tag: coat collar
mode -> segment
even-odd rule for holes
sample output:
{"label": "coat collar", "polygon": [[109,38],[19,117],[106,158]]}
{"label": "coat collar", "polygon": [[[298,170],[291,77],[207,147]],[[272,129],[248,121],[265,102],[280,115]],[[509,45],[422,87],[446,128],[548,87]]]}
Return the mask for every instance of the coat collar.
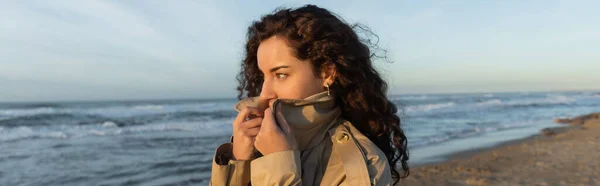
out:
{"label": "coat collar", "polygon": [[[327,136],[327,131],[337,123],[337,118],[341,115],[341,110],[335,103],[335,99],[327,94],[326,91],[312,95],[304,99],[275,99],[273,106],[276,107],[275,112],[280,113],[284,118],[276,117],[277,122],[278,121],[286,120],[293,131],[300,151],[312,147],[316,145],[320,142]],[[259,107],[258,97],[249,97],[238,102],[234,107],[235,110],[239,112],[244,106]]]}

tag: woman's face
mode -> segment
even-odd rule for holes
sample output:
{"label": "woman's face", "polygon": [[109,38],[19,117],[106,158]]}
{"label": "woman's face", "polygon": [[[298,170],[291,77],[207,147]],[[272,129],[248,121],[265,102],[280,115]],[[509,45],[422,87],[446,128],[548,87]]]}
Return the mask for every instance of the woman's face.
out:
{"label": "woman's face", "polygon": [[264,82],[262,86],[262,91],[260,95],[261,100],[268,101],[270,107],[275,98],[302,99],[325,90],[324,78],[323,74],[315,77],[312,65],[310,61],[303,61],[295,57],[292,48],[288,46],[286,39],[280,36],[274,36],[265,40],[259,45],[257,53],[258,66],[264,77]]}

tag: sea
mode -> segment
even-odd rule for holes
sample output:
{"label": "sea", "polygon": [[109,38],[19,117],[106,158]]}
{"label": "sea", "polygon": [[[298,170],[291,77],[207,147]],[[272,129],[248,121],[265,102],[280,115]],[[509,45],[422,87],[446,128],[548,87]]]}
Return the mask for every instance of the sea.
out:
{"label": "sea", "polygon": [[[215,99],[211,100],[169,100],[125,101],[0,103],[0,185],[58,185],[62,186],[79,185],[208,185],[214,151],[221,144],[227,142],[231,133],[231,123],[237,113],[232,109],[237,99]],[[444,160],[445,156],[454,152],[490,146],[511,140],[523,138],[536,134],[543,128],[562,126],[553,122],[554,118],[572,117],[593,112],[600,112],[600,93],[592,91],[565,92],[526,92],[447,94],[417,94],[393,95],[388,97],[401,108],[397,114],[402,118],[402,126],[407,136],[410,156],[409,164],[415,166]]]}

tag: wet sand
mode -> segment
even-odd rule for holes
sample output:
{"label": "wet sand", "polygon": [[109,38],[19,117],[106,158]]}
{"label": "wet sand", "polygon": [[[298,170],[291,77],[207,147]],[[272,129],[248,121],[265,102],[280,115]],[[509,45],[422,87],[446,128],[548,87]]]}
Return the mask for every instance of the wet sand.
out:
{"label": "wet sand", "polygon": [[411,168],[411,175],[399,183],[399,185],[515,185],[537,185],[541,186],[548,185],[600,185],[600,112],[569,119],[555,119],[556,123],[564,123],[564,127],[550,128],[542,130],[539,134],[525,139],[512,141],[490,148],[474,150],[453,154],[448,161]]}

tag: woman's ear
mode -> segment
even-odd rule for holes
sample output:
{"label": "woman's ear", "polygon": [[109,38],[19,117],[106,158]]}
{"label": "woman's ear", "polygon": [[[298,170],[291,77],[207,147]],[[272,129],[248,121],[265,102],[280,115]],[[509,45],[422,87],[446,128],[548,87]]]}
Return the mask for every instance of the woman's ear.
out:
{"label": "woman's ear", "polygon": [[329,86],[333,83],[336,77],[336,72],[335,65],[331,63],[326,63],[323,68],[321,77],[323,78],[323,86],[325,87],[326,85]]}

